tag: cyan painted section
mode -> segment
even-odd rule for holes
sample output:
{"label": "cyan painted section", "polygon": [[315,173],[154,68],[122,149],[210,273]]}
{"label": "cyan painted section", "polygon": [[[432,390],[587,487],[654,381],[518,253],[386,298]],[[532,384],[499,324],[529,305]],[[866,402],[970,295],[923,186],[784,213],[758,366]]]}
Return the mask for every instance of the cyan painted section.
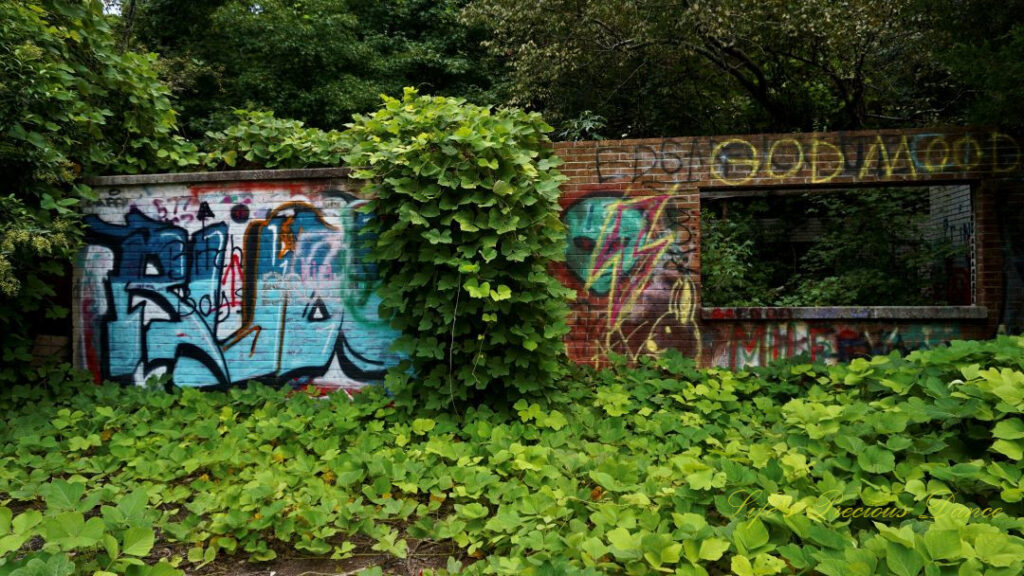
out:
{"label": "cyan painted section", "polygon": [[390,347],[397,334],[378,314],[379,299],[374,292],[379,281],[376,268],[366,261],[363,230],[367,216],[357,210],[366,201],[346,190],[348,180],[262,181],[194,185],[173,183],[100,189],[101,200],[87,209],[87,245],[80,255],[76,275],[76,360],[98,377],[137,385],[167,373],[178,386],[227,386],[253,380],[288,384],[350,389],[381,380],[385,370],[399,359]]}

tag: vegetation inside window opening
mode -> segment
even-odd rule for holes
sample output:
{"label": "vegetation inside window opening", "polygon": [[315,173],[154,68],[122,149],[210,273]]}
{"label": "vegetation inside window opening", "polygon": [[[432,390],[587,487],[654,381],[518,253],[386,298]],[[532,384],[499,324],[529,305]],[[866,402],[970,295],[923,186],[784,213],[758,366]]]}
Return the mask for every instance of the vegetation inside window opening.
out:
{"label": "vegetation inside window opening", "polygon": [[820,192],[776,191],[769,193],[713,194],[702,199],[702,293],[704,306],[881,306],[970,305],[972,301],[971,277],[973,224],[970,186],[903,187]]}

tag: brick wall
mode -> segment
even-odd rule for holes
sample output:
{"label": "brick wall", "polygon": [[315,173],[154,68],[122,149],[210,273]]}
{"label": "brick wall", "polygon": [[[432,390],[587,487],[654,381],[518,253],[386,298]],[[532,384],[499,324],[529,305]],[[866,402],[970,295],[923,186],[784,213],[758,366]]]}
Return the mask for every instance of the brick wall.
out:
{"label": "brick wall", "polygon": [[[567,349],[575,361],[600,363],[610,352],[633,358],[674,348],[705,363],[741,367],[803,352],[820,359],[847,359],[858,355],[931,346],[956,337],[990,337],[1000,324],[1019,331],[1024,320],[1023,196],[1020,189],[1021,152],[1011,137],[995,132],[956,130],[810,134],[560,143],[554,147],[563,160],[562,219],[568,230],[565,262],[553,265],[552,272],[579,295],[572,306]],[[396,334],[377,316],[376,272],[353,239],[365,220],[355,209],[365,201],[344,169],[326,170],[112,177],[95,181],[101,199],[86,208],[91,231],[74,269],[74,359],[99,377],[137,384],[164,373],[183,386],[225,386],[249,380],[311,384],[328,388],[355,388],[377,380],[396,359],[388,346]],[[700,197],[737,189],[908,183],[973,185],[973,307],[934,309],[702,309],[700,299]],[[953,225],[967,222],[961,212]]]}
{"label": "brick wall", "polygon": [[[588,240],[576,242],[573,218],[565,218],[570,234],[568,255],[581,246],[592,247],[589,269],[566,277],[581,296],[573,309],[574,331],[568,336],[570,354],[578,361],[598,361],[609,351],[633,357],[675,347],[707,364],[741,367],[803,352],[817,359],[844,360],[860,355],[932,346],[956,337],[979,338],[992,336],[1001,324],[1020,331],[1024,312],[1024,244],[1013,232],[1024,228],[1020,209],[1002,210],[1003,205],[1020,206],[1021,150],[1013,137],[994,131],[956,129],[733,136],[560,143],[554,149],[567,162],[561,169],[570,179],[562,188],[566,203],[605,204],[603,225],[583,229]],[[974,244],[974,258],[960,269],[963,291],[954,296],[966,307],[933,309],[888,309],[832,308],[809,311],[778,309],[702,309],[700,301],[700,199],[744,190],[884,185],[959,185],[945,191],[947,213],[934,216],[955,229],[955,240]],[[635,227],[639,235],[630,238],[617,223],[637,198],[667,194],[669,209]],[[637,260],[630,246],[656,247],[664,252],[652,260]],[[605,293],[587,288],[587,275],[616,280]],[[964,188],[974,188],[974,207],[963,213]],[[608,204],[607,197],[621,197],[620,204]],[[668,237],[675,247],[658,244]]]}
{"label": "brick wall", "polygon": [[388,349],[396,333],[377,316],[376,273],[354,240],[366,217],[355,211],[364,201],[344,170],[231,174],[232,182],[213,182],[189,175],[113,178],[100,191],[100,201],[89,207],[87,244],[76,263],[74,308],[76,361],[99,377],[140,385],[153,375],[166,374],[183,386],[223,386],[251,380],[303,383],[332,388],[356,388],[379,379],[396,358]]}

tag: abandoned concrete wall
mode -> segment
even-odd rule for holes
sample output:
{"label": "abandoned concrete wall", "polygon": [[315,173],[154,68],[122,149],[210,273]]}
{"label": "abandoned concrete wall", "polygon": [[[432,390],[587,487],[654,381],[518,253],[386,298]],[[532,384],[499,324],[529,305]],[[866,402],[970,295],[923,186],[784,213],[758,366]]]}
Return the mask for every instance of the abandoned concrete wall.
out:
{"label": "abandoned concrete wall", "polygon": [[[1011,137],[998,133],[961,130],[787,135],[563,143],[555,145],[569,180],[562,188],[562,218],[568,230],[565,262],[553,265],[552,273],[579,293],[570,314],[569,355],[575,361],[600,363],[611,352],[635,358],[673,348],[707,363],[737,368],[803,353],[823,360],[844,360],[861,355],[931,346],[958,337],[990,337],[1001,323],[1019,331],[1024,314],[1024,243],[1021,239],[1020,149]],[[89,236],[76,264],[74,286],[75,360],[99,377],[137,384],[154,375],[169,374],[181,385],[225,386],[250,380],[311,384],[327,388],[356,388],[377,380],[398,359],[388,346],[396,335],[377,314],[376,271],[354,240],[366,217],[356,210],[365,200],[345,169],[110,177],[96,180],[100,201],[86,207]],[[974,204],[963,214],[963,195],[949,198],[944,231],[975,244],[975,258],[965,270],[969,305],[928,309],[856,308],[702,308],[700,272],[700,196],[740,187],[857,185],[898,182],[961,184],[973,190]],[[1010,214],[999,206],[1017,206]]]}

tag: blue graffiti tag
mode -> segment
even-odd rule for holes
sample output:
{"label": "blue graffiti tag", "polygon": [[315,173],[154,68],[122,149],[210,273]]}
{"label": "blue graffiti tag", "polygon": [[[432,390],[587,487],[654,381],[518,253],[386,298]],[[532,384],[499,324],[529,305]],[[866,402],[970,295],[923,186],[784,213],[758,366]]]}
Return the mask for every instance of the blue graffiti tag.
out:
{"label": "blue graffiti tag", "polygon": [[87,216],[88,242],[109,248],[114,254],[114,264],[104,281],[108,313],[100,319],[104,378],[136,384],[161,368],[172,375],[175,384],[186,386],[225,386],[250,380],[302,383],[327,373],[335,359],[347,378],[362,382],[379,380],[387,368],[399,360],[389,347],[398,334],[376,313],[380,300],[374,291],[380,279],[355,242],[366,220],[346,211],[340,228],[327,223],[320,211],[306,202],[288,202],[272,210],[265,219],[249,222],[245,234],[240,328],[218,340],[217,332],[224,295],[220,287],[229,235],[226,223],[209,224],[190,235],[180,226],[153,219],[132,207],[124,225],[110,224],[93,215]]}

